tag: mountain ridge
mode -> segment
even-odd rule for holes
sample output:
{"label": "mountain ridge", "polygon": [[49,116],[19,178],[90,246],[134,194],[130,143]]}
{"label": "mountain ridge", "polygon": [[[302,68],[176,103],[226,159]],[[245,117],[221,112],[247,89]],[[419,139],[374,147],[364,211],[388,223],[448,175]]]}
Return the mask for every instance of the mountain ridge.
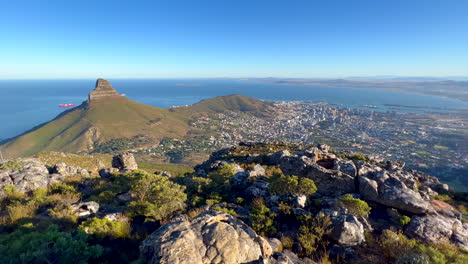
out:
{"label": "mountain ridge", "polygon": [[187,135],[190,129],[189,122],[190,118],[201,113],[215,113],[227,111],[237,111],[252,112],[262,116],[272,104],[240,95],[223,96],[204,100],[191,106],[170,109],[154,107],[136,102],[121,95],[113,88],[109,82],[103,79],[98,79],[94,90],[89,93],[88,99],[78,106],[63,112],[50,121],[39,125],[13,138],[4,141],[0,146],[5,156],[11,157],[30,156],[43,151],[60,151],[77,153],[91,151],[98,145],[113,139],[126,138],[131,138],[139,135],[143,135],[148,145],[157,144],[164,138],[181,138]]}

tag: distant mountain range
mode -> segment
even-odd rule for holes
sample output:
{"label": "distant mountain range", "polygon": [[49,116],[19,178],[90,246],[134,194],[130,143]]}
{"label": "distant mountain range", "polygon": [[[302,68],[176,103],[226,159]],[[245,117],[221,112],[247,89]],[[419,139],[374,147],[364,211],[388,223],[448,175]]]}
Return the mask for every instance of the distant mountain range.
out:
{"label": "distant mountain range", "polygon": [[44,151],[83,152],[90,152],[99,145],[115,139],[141,137],[146,145],[154,145],[164,138],[182,138],[190,132],[189,120],[204,113],[221,113],[225,111],[232,111],[249,112],[262,116],[267,115],[271,103],[239,95],[223,96],[205,100],[190,106],[166,109],[145,105],[129,99],[119,94],[108,81],[98,78],[95,89],[89,95],[88,100],[76,107],[64,112],[51,121],[40,125],[14,138],[4,141],[0,147],[1,151],[10,158],[17,157],[30,156]]}
{"label": "distant mountain range", "polygon": [[344,79],[280,79],[274,78],[256,79],[261,81],[280,84],[290,84],[316,86],[331,87],[362,88],[382,89],[389,90],[423,94],[438,96],[468,101],[468,78],[458,77],[451,80],[442,78],[422,77],[408,77],[386,76],[380,77],[352,77]]}

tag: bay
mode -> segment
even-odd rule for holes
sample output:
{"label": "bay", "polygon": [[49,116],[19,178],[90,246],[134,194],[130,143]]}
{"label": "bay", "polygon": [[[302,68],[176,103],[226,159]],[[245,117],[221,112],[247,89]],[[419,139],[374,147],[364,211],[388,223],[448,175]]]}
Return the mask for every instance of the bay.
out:
{"label": "bay", "polygon": [[[322,87],[301,85],[277,84],[272,82],[230,79],[109,79],[115,89],[129,98],[142,103],[158,107],[167,107],[192,104],[204,99],[225,95],[240,94],[264,100],[279,101],[310,100],[316,102],[327,102],[353,108],[367,108],[363,105],[371,105],[376,107],[371,110],[386,111],[390,110],[403,111],[445,111],[449,108],[468,109],[468,102],[434,96],[365,88]],[[82,79],[78,80],[0,80],[0,140],[15,136],[52,119],[65,110],[57,106],[60,104],[73,104],[78,105],[87,99],[87,95],[94,87],[96,79]],[[412,106],[421,108],[395,108],[388,105],[395,105]]]}

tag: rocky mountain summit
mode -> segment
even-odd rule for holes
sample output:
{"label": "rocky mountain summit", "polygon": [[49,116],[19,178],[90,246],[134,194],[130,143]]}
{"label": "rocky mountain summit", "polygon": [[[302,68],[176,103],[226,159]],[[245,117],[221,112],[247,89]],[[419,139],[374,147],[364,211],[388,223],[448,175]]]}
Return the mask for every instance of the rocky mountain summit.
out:
{"label": "rocky mountain summit", "polygon": [[88,102],[91,102],[96,100],[105,98],[106,97],[121,96],[112,86],[107,80],[101,79],[97,79],[95,89],[89,93],[88,98]]}

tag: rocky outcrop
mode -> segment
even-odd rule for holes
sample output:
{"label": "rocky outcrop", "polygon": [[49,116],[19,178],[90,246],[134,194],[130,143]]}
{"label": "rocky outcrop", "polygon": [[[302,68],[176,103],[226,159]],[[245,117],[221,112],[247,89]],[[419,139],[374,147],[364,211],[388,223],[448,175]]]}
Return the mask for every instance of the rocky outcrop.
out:
{"label": "rocky outcrop", "polygon": [[88,98],[88,102],[90,102],[107,97],[117,96],[121,96],[112,86],[107,80],[101,79],[97,79],[95,89],[89,93]]}
{"label": "rocky outcrop", "polygon": [[411,221],[406,231],[406,235],[428,242],[437,243],[447,241],[451,242],[468,251],[468,223],[463,223],[458,219],[437,214],[421,216],[414,216]]}
{"label": "rocky outcrop", "polygon": [[49,171],[45,164],[38,159],[32,158],[22,159],[10,162],[17,164],[16,168],[8,170],[0,170],[0,198],[5,196],[3,190],[5,186],[10,185],[14,186],[16,191],[24,193],[30,192],[41,188],[45,188],[53,184],[64,181],[67,177],[76,175],[81,176],[89,176],[89,172],[87,170],[77,167],[68,166],[63,162],[59,162]]}
{"label": "rocky outcrop", "polygon": [[140,248],[141,254],[146,257],[149,263],[173,264],[182,263],[223,263],[227,264],[242,263],[255,263],[258,261],[268,261],[272,253],[271,247],[267,241],[261,237],[255,234],[255,232],[241,221],[230,215],[225,213],[214,211],[206,211],[190,221],[184,220],[169,223],[161,227],[141,243]]}
{"label": "rocky outcrop", "polygon": [[[285,174],[306,177],[312,179],[315,183],[318,189],[319,194],[327,196],[338,196],[347,193],[355,192],[356,188],[355,179],[356,170],[354,166],[335,157],[336,158],[331,159],[335,155],[326,153],[316,148],[310,148],[298,153],[303,154],[303,156],[285,156],[279,160],[279,165],[281,169]],[[274,154],[274,160],[277,160],[280,154]]]}
{"label": "rocky outcrop", "polygon": [[409,172],[398,170],[390,172],[376,166],[364,165],[359,167],[359,175],[358,179],[359,187],[359,191],[363,199],[416,214],[421,214],[433,211],[433,209],[429,201],[424,199],[417,189],[418,182],[414,176]]}
{"label": "rocky outcrop", "polygon": [[332,229],[331,236],[338,244],[346,246],[352,246],[360,244],[365,241],[364,232],[364,227],[362,223],[354,216],[343,211],[345,210],[338,211],[334,211],[325,209],[321,211],[324,215],[329,215],[332,223]]}
{"label": "rocky outcrop", "polygon": [[50,174],[46,166],[41,162],[37,159],[27,159],[23,160],[17,161],[17,165],[21,167],[16,170],[8,170],[0,171],[0,197],[4,196],[2,189],[7,185],[13,185],[17,191],[25,193],[41,188],[47,187],[49,183]]}
{"label": "rocky outcrop", "polygon": [[56,164],[53,169],[53,172],[61,175],[65,177],[78,175],[86,177],[89,176],[89,172],[85,169],[83,169],[79,167],[68,166],[67,164],[63,162],[60,162]]}
{"label": "rocky outcrop", "polygon": [[127,152],[119,154],[113,157],[112,162],[112,167],[121,170],[133,170],[138,169],[138,166],[135,159],[134,155],[128,152]]}

